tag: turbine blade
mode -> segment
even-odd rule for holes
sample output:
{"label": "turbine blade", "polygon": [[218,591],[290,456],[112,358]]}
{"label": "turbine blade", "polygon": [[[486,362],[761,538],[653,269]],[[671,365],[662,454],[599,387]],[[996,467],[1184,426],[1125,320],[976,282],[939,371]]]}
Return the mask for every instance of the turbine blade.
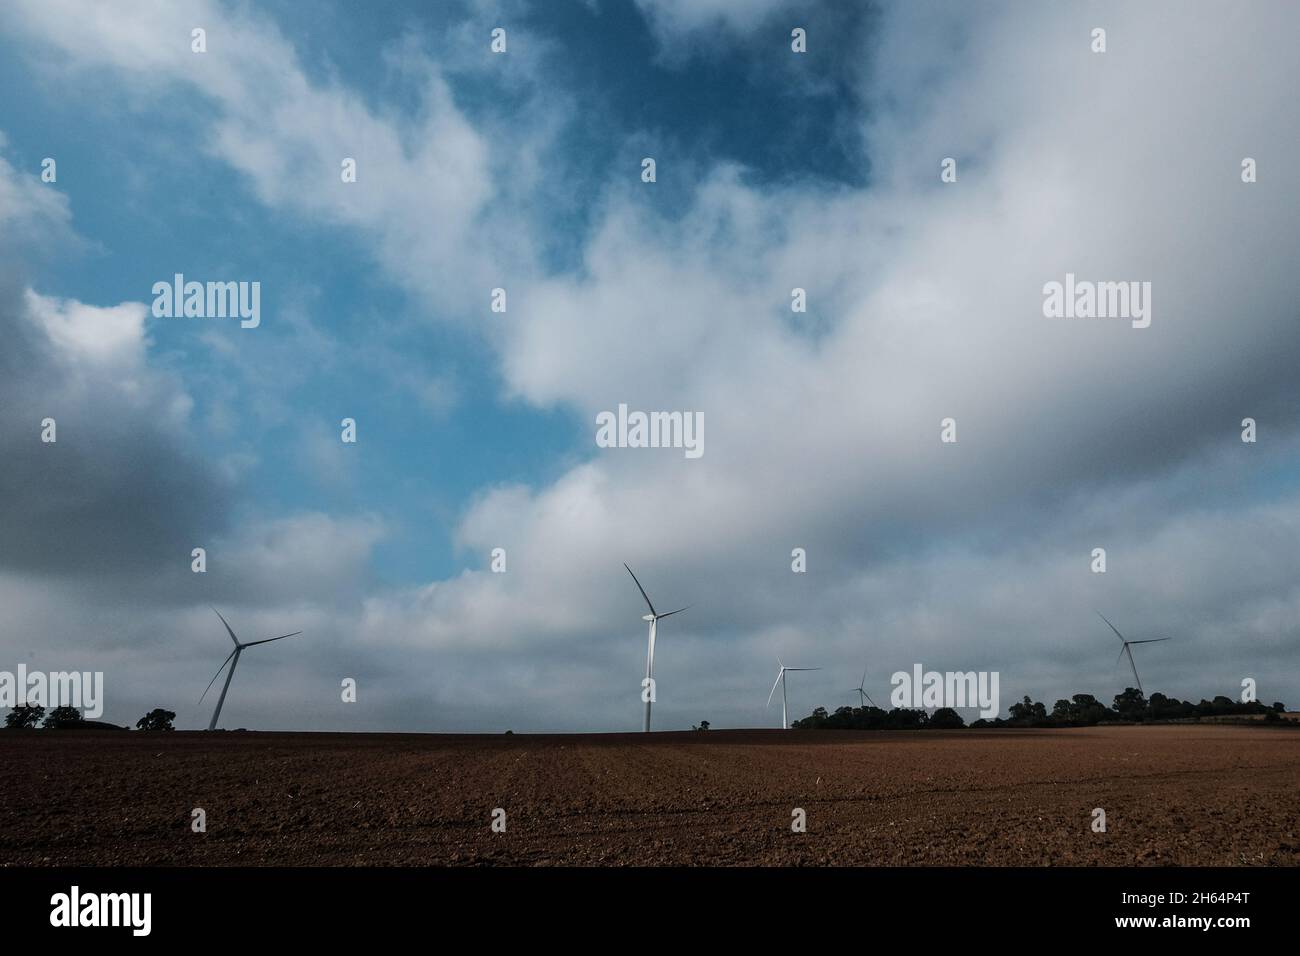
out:
{"label": "turbine blade", "polygon": [[240,646],[238,640],[230,626],[224,617],[224,616],[213,607],[211,608],[221,620],[229,634],[236,647]]}
{"label": "turbine blade", "polygon": [[682,608],[662,614],[656,615],[660,619],[665,618],[689,609],[692,606],[687,606]]}
{"label": "turbine blade", "polygon": [[859,686],[860,688],[865,686],[865,679],[867,675],[867,667],[864,667],[864,671]]}
{"label": "turbine blade", "polygon": [[815,671],[823,669],[819,667],[815,668],[806,668],[786,667],[785,670],[788,671]]}
{"label": "turbine blade", "polygon": [[1122,659],[1124,655],[1127,648],[1127,645],[1122,646],[1114,666],[1117,666]]}
{"label": "turbine blade", "polygon": [[878,705],[875,705],[874,701],[871,699],[869,695],[865,695],[867,700],[871,705],[872,707],[876,707]]}
{"label": "turbine blade", "polygon": [[291,637],[300,635],[304,632],[299,631],[273,638],[256,641],[243,645],[245,647],[249,647],[272,642]]}
{"label": "turbine blade", "polygon": [[776,689],[780,683],[786,668],[782,667],[781,672],[780,670],[774,683],[766,706],[770,706],[772,700]]}
{"label": "turbine blade", "polygon": [[1165,638],[1137,640],[1126,642],[1129,644],[1136,644],[1151,643],[1169,640],[1171,638],[1165,637]]}
{"label": "turbine blade", "polygon": [[625,567],[632,577],[649,608],[652,615],[657,614],[648,596],[633,572],[631,570],[625,563]]}
{"label": "turbine blade", "polygon": [[1125,640],[1122,635],[1114,625],[1103,615],[1102,615],[1100,611],[1096,611],[1099,617],[1104,621],[1124,644]]}
{"label": "turbine blade", "polygon": [[220,667],[199,699],[199,703],[201,703],[206,694],[211,688],[226,666],[238,651],[238,646],[236,650],[232,650],[231,654],[228,656]]}

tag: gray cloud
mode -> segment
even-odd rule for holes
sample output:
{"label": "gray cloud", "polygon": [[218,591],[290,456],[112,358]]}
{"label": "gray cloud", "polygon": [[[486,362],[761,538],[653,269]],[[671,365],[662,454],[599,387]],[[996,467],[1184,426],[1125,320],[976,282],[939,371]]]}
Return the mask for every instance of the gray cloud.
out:
{"label": "gray cloud", "polygon": [[[195,453],[185,432],[191,400],[175,376],[149,368],[144,358],[143,305],[132,304],[103,308],[48,298],[20,288],[12,275],[0,284],[0,333],[6,344],[0,363],[0,455],[7,464],[0,472],[0,497],[5,503],[5,534],[0,537],[0,567],[35,573],[92,573],[106,578],[158,568],[188,554],[194,543],[224,529],[228,487]],[[56,422],[57,441],[43,444],[41,422],[48,417]]]}

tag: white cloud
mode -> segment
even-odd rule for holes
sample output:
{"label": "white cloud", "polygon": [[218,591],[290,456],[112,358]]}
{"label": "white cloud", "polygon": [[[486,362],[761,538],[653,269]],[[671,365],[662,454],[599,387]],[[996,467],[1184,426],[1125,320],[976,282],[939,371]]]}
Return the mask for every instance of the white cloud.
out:
{"label": "white cloud", "polygon": [[[667,591],[721,605],[676,622],[689,635],[721,628],[729,658],[766,657],[766,633],[801,633],[803,651],[837,660],[885,640],[910,661],[914,636],[928,653],[961,656],[996,628],[1013,636],[990,644],[984,663],[1031,677],[1062,659],[1050,635],[1063,624],[1085,639],[1091,624],[1088,528],[1061,542],[1054,529],[1136,482],[1176,490],[1189,469],[1216,487],[1252,473],[1261,457],[1237,440],[1240,417],[1267,407],[1275,442],[1294,434],[1300,283],[1278,251],[1295,245],[1300,189],[1284,178],[1252,193],[1237,177],[1242,154],[1287,158],[1300,146],[1297,125],[1262,119],[1286,115],[1296,70],[1286,42],[1296,13],[1275,8],[1223,24],[1166,7],[1108,9],[1113,55],[1089,59],[1087,19],[1046,9],[957,11],[938,29],[904,7],[892,10],[875,42],[880,66],[865,79],[882,111],[868,122],[873,186],[856,194],[748,187],[732,170],[718,170],[681,221],[660,218],[647,194],[614,193],[577,276],[555,276],[523,292],[526,319],[498,337],[508,384],[534,403],[575,406],[585,421],[625,400],[634,407],[703,409],[709,424],[709,452],[695,465],[651,452],[609,451],[544,489],[494,492],[470,510],[461,533],[480,548],[509,537],[520,581],[495,596],[475,574],[442,584],[441,608],[473,608],[454,620],[470,635],[479,614],[526,642],[540,641],[547,608],[587,607],[586,634],[611,629],[635,644],[635,593],[615,573],[623,559],[668,582]],[[1278,637],[1257,642],[1258,600],[1273,604],[1244,575],[1203,581],[1197,556],[1230,564],[1252,548],[1250,534],[1225,546],[1221,526],[1245,520],[1230,508],[1203,522],[1184,497],[1166,506],[1164,537],[1152,542],[1112,532],[1123,558],[1108,600],[1155,628],[1161,620],[1185,628],[1171,692],[1212,692],[1233,670],[1271,660]],[[1045,320],[1040,288],[1065,273],[1154,282],[1153,327]],[[821,337],[802,335],[787,309],[792,286],[808,287],[814,312],[828,313]],[[810,546],[815,570],[796,586],[785,555],[795,544]],[[866,613],[852,580],[894,582],[870,590],[888,610]],[[939,184],[939,159],[960,157],[959,186]],[[959,419],[959,445],[938,443],[940,417]],[[1200,619],[1253,636],[1223,645]],[[1295,565],[1284,539],[1272,539],[1269,559]],[[1293,522],[1297,502],[1286,498],[1267,520]],[[1203,605],[1166,581],[1198,581]],[[1215,56],[1183,61],[1179,51],[1213,48]],[[1156,523],[1156,515],[1133,510],[1128,521]],[[1290,584],[1269,575],[1270,586],[1293,596]]]}
{"label": "white cloud", "polygon": [[74,301],[41,296],[29,290],[27,294],[27,306],[35,321],[39,323],[52,343],[70,360],[125,369],[135,369],[144,364],[144,322],[148,309],[140,303],[124,303],[114,307],[99,308]]}

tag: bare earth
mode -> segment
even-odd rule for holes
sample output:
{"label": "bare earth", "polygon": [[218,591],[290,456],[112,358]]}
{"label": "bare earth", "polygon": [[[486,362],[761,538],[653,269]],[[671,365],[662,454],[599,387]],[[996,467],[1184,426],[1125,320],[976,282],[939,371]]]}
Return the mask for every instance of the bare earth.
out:
{"label": "bare earth", "polygon": [[[718,731],[651,735],[491,736],[218,733],[0,732],[0,865],[314,865],[575,864],[853,865],[1017,864],[1295,865],[1300,862],[1300,729],[1219,725],[978,732],[840,732]],[[191,810],[206,810],[207,833],[191,832]],[[807,833],[791,832],[792,809],[806,810]],[[1091,831],[1094,807],[1106,810],[1107,833]],[[507,813],[507,832],[491,832],[492,810]]]}

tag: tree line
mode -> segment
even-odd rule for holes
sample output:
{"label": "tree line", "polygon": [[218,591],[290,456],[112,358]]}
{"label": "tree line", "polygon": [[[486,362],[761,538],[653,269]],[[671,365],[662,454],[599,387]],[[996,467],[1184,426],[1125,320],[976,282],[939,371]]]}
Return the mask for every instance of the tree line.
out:
{"label": "tree line", "polygon": [[[1157,692],[1146,698],[1138,689],[1130,687],[1114,697],[1114,702],[1109,708],[1090,694],[1075,694],[1069,699],[1057,699],[1050,712],[1042,702],[1035,702],[1028,696],[1010,706],[1008,718],[979,719],[970,724],[970,728],[1025,727],[1080,727],[1112,722],[1134,723],[1230,716],[1262,716],[1267,721],[1277,721],[1287,708],[1281,701],[1268,706],[1258,701],[1242,702],[1221,696],[1195,704]],[[952,708],[939,708],[932,713],[918,709],[843,706],[830,713],[823,707],[817,707],[810,716],[792,722],[792,729],[904,730],[923,729],[959,729],[967,726],[960,714]]]}
{"label": "tree line", "polygon": [[[25,705],[11,709],[4,719],[5,729],[27,730],[39,727],[46,729],[74,729],[97,728],[126,729],[100,722],[86,721],[78,708],[70,706],[56,707],[47,714],[44,706]],[[136,729],[151,731],[174,731],[172,722],[176,716],[175,712],[156,707],[136,723]]]}

